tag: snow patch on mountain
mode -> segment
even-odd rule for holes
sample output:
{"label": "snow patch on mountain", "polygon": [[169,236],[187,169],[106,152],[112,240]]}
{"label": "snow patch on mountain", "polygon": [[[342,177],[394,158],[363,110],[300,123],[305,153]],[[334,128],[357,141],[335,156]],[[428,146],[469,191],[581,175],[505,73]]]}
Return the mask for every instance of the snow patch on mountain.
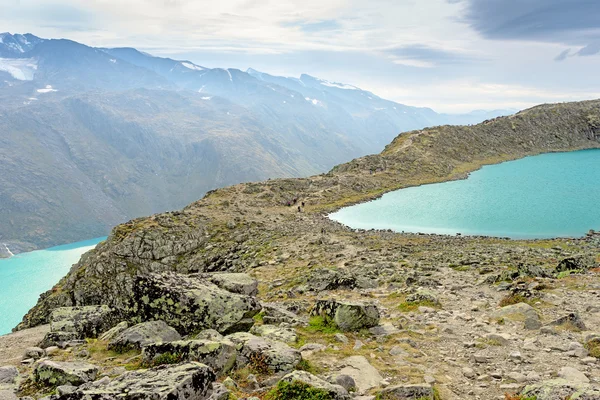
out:
{"label": "snow patch on mountain", "polygon": [[314,105],[318,105],[322,104],[321,101],[320,101],[316,99],[312,99],[308,97],[306,97],[305,100],[310,102]]}
{"label": "snow patch on mountain", "polygon": [[9,73],[14,79],[25,81],[29,81],[33,80],[34,76],[37,69],[37,64],[36,60],[32,59],[20,59],[0,58],[0,71],[4,71]]}
{"label": "snow patch on mountain", "polygon": [[191,70],[195,70],[200,71],[204,70],[204,68],[196,65],[192,63],[188,62],[181,62],[181,65]]}
{"label": "snow patch on mountain", "polygon": [[41,89],[37,89],[37,92],[40,93],[44,93],[57,92],[56,88],[55,90],[51,85],[46,85],[46,87]]}
{"label": "snow patch on mountain", "polygon": [[349,90],[360,90],[360,89],[354,86],[340,83],[331,82],[323,80],[322,81],[321,79],[320,84],[324,86],[342,89]]}

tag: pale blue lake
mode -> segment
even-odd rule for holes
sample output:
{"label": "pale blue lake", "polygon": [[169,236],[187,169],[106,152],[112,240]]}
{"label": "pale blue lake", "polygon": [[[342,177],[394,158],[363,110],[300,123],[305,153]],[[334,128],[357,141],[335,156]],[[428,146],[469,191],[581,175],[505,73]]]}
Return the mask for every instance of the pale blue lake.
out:
{"label": "pale blue lake", "polygon": [[342,209],[330,215],[331,219],[356,229],[391,229],[397,232],[478,235],[527,239],[561,237],[581,237],[591,229],[600,230],[600,150],[585,150],[573,152],[545,154],[485,167],[472,173],[468,179],[408,188],[386,194],[380,199]]}
{"label": "pale blue lake", "polygon": [[40,295],[54,286],[63,277],[67,274],[73,264],[77,263],[82,254],[92,249],[106,237],[99,238],[27,253],[18,254],[8,259],[0,259],[0,335],[8,333],[21,321],[23,316],[35,305]]}

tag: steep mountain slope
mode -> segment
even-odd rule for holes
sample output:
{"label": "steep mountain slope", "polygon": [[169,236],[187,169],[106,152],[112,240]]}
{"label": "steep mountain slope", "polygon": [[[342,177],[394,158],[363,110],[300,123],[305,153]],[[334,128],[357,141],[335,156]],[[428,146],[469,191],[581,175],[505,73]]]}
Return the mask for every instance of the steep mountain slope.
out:
{"label": "steep mountain slope", "polygon": [[130,218],[180,207],[216,187],[266,178],[302,176],[324,171],[349,159],[376,152],[400,132],[442,122],[446,118],[428,109],[409,107],[388,101],[349,85],[335,84],[304,75],[300,79],[280,78],[250,70],[246,72],[234,69],[205,68],[189,62],[156,57],[129,48],[98,49],[67,40],[48,40],[29,35],[2,34],[0,46],[0,121],[3,130],[0,139],[0,239],[15,251],[53,245],[106,234],[111,226]]}

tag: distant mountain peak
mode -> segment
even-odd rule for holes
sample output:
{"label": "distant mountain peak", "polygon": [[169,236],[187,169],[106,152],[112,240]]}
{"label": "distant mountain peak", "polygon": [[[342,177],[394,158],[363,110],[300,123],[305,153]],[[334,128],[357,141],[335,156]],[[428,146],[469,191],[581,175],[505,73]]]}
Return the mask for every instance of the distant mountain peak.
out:
{"label": "distant mountain peak", "polygon": [[45,40],[29,33],[25,34],[12,34],[9,32],[5,32],[0,34],[0,57],[18,57],[23,54],[30,51],[38,44]]}

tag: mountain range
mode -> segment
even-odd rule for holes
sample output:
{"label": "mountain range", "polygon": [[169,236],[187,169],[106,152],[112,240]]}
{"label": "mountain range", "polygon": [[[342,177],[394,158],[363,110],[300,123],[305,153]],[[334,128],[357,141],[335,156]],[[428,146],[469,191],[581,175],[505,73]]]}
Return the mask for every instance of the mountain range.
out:
{"label": "mountain range", "polygon": [[132,48],[94,48],[70,40],[43,39],[35,36],[4,33],[0,35],[0,227],[0,239],[13,253],[105,235],[112,226],[135,217],[182,207],[212,189],[241,182],[316,174],[356,157],[378,152],[400,132],[445,124],[470,124],[516,111],[500,110],[459,115],[439,114],[428,108],[412,107],[383,99],[372,93],[347,84],[332,82],[305,75],[296,78],[280,77],[253,70],[207,68],[190,61],[156,57]]}

